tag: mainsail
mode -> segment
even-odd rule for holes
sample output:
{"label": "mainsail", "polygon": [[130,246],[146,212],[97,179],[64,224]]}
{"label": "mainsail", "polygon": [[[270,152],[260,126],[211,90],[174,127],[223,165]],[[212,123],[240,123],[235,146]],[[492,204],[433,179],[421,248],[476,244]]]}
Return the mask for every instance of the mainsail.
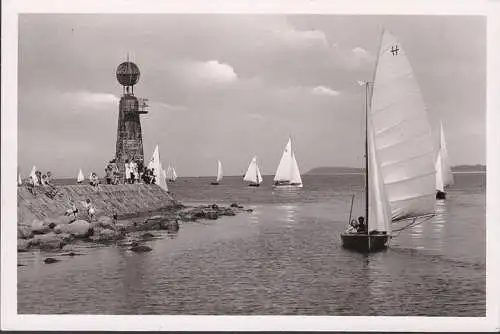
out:
{"label": "mainsail", "polygon": [[294,154],[292,150],[291,141],[290,137],[289,140],[284,150],[274,178],[274,182],[287,182],[290,184],[301,186],[302,182],[298,165]]}
{"label": "mainsail", "polygon": [[221,181],[223,177],[223,173],[221,161],[219,159],[218,161],[218,165],[217,176],[216,181],[219,182]]}
{"label": "mainsail", "polygon": [[448,155],[442,122],[441,121],[440,128],[440,141],[436,161],[436,189],[443,192],[447,186],[452,185],[454,181]]}
{"label": "mainsail", "polygon": [[166,174],[169,181],[175,181],[177,179],[177,175],[174,168],[173,168],[170,164],[167,169],[167,170]]}
{"label": "mainsail", "polygon": [[165,173],[163,170],[160,158],[159,151],[159,145],[157,144],[155,148],[152,156],[148,164],[148,169],[153,169],[153,173],[155,177],[156,183],[159,186],[166,191],[168,191],[168,187],[166,183],[166,180]]}
{"label": "mainsail", "polygon": [[255,184],[259,184],[262,182],[262,178],[257,162],[257,158],[258,157],[254,156],[250,164],[244,177],[244,181],[250,182]]}
{"label": "mainsail", "polygon": [[386,194],[381,170],[377,156],[377,152],[375,142],[375,138],[373,130],[373,125],[370,118],[368,118],[367,141],[368,139],[368,183],[369,181],[368,190],[368,228],[369,232],[376,230],[380,232],[387,232],[390,236],[391,232],[391,225],[392,217],[390,205]]}
{"label": "mainsail", "polygon": [[390,205],[393,220],[428,214],[434,212],[435,196],[435,177],[434,152],[430,127],[425,106],[421,94],[420,90],[406,55],[399,41],[394,38],[390,33],[384,32],[379,52],[373,87],[370,112],[370,117],[372,124],[376,155],[380,167],[385,189]]}
{"label": "mainsail", "polygon": [[38,176],[37,178],[36,171],[37,171],[36,166],[33,166],[31,171],[30,173],[30,177],[32,180],[34,185],[39,185]]}
{"label": "mainsail", "polygon": [[83,173],[80,167],[77,177],[77,182],[79,183],[83,182],[85,178]]}

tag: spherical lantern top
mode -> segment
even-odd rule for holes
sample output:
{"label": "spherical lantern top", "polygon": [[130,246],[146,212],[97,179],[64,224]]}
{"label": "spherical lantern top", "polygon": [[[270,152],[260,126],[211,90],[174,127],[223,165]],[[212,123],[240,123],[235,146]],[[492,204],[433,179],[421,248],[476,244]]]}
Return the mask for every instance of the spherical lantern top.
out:
{"label": "spherical lantern top", "polygon": [[120,64],[116,71],[116,76],[119,83],[124,86],[131,86],[135,85],[139,81],[140,73],[138,66],[135,63],[127,61]]}

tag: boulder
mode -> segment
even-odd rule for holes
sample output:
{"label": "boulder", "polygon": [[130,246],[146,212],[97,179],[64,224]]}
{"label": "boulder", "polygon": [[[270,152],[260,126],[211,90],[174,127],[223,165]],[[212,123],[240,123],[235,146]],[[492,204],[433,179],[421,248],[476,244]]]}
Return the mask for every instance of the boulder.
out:
{"label": "boulder", "polygon": [[154,237],[154,235],[148,232],[147,232],[143,234],[142,233],[141,238],[143,240],[152,240]]}
{"label": "boulder", "polygon": [[30,245],[30,242],[28,240],[22,239],[18,239],[17,242],[17,251],[20,252],[27,252]]}
{"label": "boulder", "polygon": [[58,250],[62,248],[67,242],[63,240],[63,238],[56,234],[51,232],[43,235],[37,235],[32,239],[29,241],[30,246],[36,246],[42,250]]}
{"label": "boulder", "polygon": [[100,216],[94,224],[94,226],[106,229],[114,229],[113,219],[107,216]]}
{"label": "boulder", "polygon": [[62,216],[47,218],[44,221],[45,224],[49,226],[50,224],[54,224],[54,226],[60,225],[69,224],[75,221],[76,219],[75,217],[71,215],[71,216],[62,215]]}
{"label": "boulder", "polygon": [[63,225],[59,225],[60,227],[60,232],[65,233],[73,235],[77,238],[84,238],[88,237],[91,231],[91,224],[84,220],[77,220],[69,224]]}
{"label": "boulder", "polygon": [[32,237],[33,237],[33,233],[31,227],[27,225],[18,225],[17,230],[17,237],[21,239],[28,239]]}
{"label": "boulder", "polygon": [[220,211],[221,216],[222,215],[227,216],[234,216],[237,214],[230,208],[225,208]]}
{"label": "boulder", "polygon": [[133,246],[129,249],[134,252],[148,252],[152,250],[152,248],[146,245],[142,245],[135,241],[133,241],[131,246]]}
{"label": "boulder", "polygon": [[213,210],[211,210],[207,211],[209,210],[205,211],[205,218],[212,220],[215,220],[219,218],[219,216],[218,212]]}
{"label": "boulder", "polygon": [[168,231],[178,231],[179,229],[179,224],[177,218],[176,220],[166,221],[164,225],[164,229],[166,229]]}
{"label": "boulder", "polygon": [[44,259],[44,263],[49,264],[59,262],[60,260],[53,258],[49,257],[49,258]]}
{"label": "boulder", "polygon": [[113,241],[117,239],[120,235],[117,234],[114,230],[108,229],[100,229],[90,237],[90,240],[94,242],[104,242]]}
{"label": "boulder", "polygon": [[31,227],[31,230],[33,234],[44,234],[50,232],[50,227],[42,221],[40,220],[33,220]]}

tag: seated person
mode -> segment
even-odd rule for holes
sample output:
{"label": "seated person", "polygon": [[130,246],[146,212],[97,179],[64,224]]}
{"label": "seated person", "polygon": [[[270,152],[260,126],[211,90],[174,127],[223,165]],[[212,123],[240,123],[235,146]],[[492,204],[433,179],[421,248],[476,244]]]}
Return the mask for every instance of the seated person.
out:
{"label": "seated person", "polygon": [[365,217],[361,216],[359,217],[358,218],[358,224],[357,231],[361,233],[361,232],[365,232],[367,231],[367,227],[365,223],[364,222],[364,218]]}

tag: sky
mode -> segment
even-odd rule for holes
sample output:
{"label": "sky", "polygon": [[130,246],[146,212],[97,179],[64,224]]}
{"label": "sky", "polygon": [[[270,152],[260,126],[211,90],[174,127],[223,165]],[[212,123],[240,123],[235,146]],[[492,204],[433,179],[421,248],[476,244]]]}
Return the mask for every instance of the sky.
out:
{"label": "sky", "polygon": [[262,174],[274,175],[289,135],[301,173],[320,166],[362,167],[364,98],[362,88],[355,82],[372,78],[382,26],[397,37],[405,50],[418,81],[437,142],[439,122],[443,122],[451,164],[484,164],[486,159],[486,22],[483,16],[372,16],[350,15],[138,14],[21,14],[19,19],[18,110],[18,163],[21,173],[28,174],[34,164],[42,171],[51,171],[58,177],[75,177],[80,167],[87,176],[92,170],[102,175],[107,162],[114,157],[118,114],[118,103],[122,90],[115,77],[116,67],[128,57],[140,67],[141,77],[134,89],[135,96],[149,98],[149,114],[141,116],[145,157],[147,163],[157,143],[164,166],[172,162],[179,176],[212,176],[216,174],[217,158],[222,161],[225,175],[243,175],[253,156],[257,155]]}

